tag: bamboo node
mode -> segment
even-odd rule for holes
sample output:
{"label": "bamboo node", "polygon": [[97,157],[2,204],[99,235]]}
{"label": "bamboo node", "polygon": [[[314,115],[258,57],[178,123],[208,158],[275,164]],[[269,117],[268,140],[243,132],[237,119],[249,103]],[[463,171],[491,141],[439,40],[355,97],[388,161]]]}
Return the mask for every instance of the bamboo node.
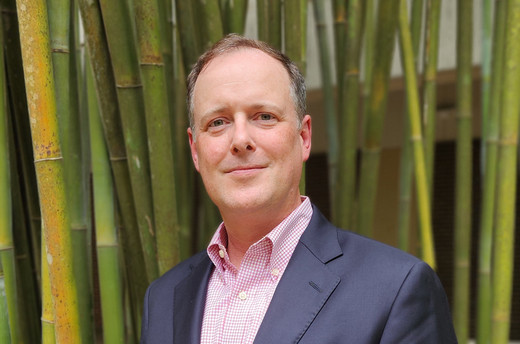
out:
{"label": "bamboo node", "polygon": [[164,63],[160,62],[162,63],[147,62],[144,62],[140,63],[140,66],[145,66],[160,67],[164,67]]}
{"label": "bamboo node", "polygon": [[34,162],[36,163],[48,161],[52,161],[63,160],[63,157],[59,156],[60,157],[54,157],[44,158],[36,159]]}
{"label": "bamboo node", "polygon": [[143,86],[144,85],[140,84],[124,85],[116,84],[116,88],[121,89],[127,89],[138,88],[142,88]]}
{"label": "bamboo node", "polygon": [[43,317],[41,317],[41,321],[49,324],[55,324],[55,322],[50,320],[48,320]]}
{"label": "bamboo node", "polygon": [[61,53],[70,54],[70,50],[67,48],[52,48],[52,52],[55,53]]}
{"label": "bamboo node", "polygon": [[81,226],[77,227],[71,227],[71,230],[80,231],[86,231],[87,229],[87,227],[85,226]]}
{"label": "bamboo node", "polygon": [[[4,246],[0,247],[0,251],[12,250],[14,248],[11,244],[10,246]],[[16,256],[16,258],[18,258],[21,256]],[[27,255],[23,255],[25,259],[25,257]]]}
{"label": "bamboo node", "polygon": [[410,138],[411,141],[414,142],[418,142],[422,141],[422,136],[420,135],[411,135]]}
{"label": "bamboo node", "polygon": [[126,161],[127,159],[127,157],[125,156],[121,157],[110,157],[110,161]]}

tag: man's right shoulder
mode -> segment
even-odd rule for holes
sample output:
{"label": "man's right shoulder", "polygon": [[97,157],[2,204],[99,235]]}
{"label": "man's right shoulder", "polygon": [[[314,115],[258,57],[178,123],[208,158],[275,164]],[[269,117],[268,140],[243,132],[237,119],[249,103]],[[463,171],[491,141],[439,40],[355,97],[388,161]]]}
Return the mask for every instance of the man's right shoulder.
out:
{"label": "man's right shoulder", "polygon": [[149,289],[154,289],[158,288],[167,287],[171,290],[171,287],[176,285],[190,275],[194,268],[203,263],[209,258],[206,251],[204,250],[185,260],[176,265],[150,284]]}

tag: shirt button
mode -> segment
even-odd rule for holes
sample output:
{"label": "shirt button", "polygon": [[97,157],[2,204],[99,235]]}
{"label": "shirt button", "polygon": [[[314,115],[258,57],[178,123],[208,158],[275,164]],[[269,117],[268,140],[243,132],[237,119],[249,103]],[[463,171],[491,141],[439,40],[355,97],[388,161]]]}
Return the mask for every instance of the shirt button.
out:
{"label": "shirt button", "polygon": [[221,248],[219,251],[219,255],[222,259],[223,258],[225,257],[225,253]]}
{"label": "shirt button", "polygon": [[279,276],[280,271],[279,270],[278,268],[274,268],[273,270],[272,268],[271,274],[276,277]]}
{"label": "shirt button", "polygon": [[238,296],[241,301],[242,299],[242,301],[247,299],[247,293],[245,291],[241,291],[243,292],[240,292]]}

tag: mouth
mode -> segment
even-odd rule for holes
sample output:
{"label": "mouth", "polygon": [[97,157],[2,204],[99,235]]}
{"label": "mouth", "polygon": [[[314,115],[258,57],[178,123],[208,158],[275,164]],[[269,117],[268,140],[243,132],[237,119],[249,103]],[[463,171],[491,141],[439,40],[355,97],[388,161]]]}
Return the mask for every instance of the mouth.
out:
{"label": "mouth", "polygon": [[228,169],[225,170],[225,173],[230,174],[235,174],[239,175],[246,174],[250,174],[261,170],[265,168],[264,166],[256,165],[250,165],[246,166],[238,166]]}

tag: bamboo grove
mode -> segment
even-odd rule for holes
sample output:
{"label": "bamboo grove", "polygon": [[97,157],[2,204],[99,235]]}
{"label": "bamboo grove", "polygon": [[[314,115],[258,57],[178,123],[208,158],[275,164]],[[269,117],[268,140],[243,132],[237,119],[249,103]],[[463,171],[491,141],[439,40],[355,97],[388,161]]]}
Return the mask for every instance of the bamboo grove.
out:
{"label": "bamboo grove", "polygon": [[[308,40],[318,41],[328,153],[327,173],[333,221],[339,226],[372,237],[384,127],[393,57],[400,58],[404,79],[405,105],[399,183],[398,241],[400,249],[409,250],[412,227],[419,228],[420,256],[436,269],[432,220],[438,61],[441,0],[194,0],[1,0],[0,97],[0,343],[138,343],[143,299],[147,285],[185,257],[203,248],[219,222],[218,210],[213,206],[193,168],[187,144],[186,76],[199,54],[227,33],[245,33],[246,19],[255,21],[257,37],[284,51],[306,73]],[[476,334],[477,343],[508,343],[512,300],[518,133],[520,104],[520,0],[482,0],[482,32],[473,31],[474,1],[457,0],[456,67],[457,108],[455,193],[453,318],[459,342],[466,344],[470,336],[471,193],[481,193]],[[481,114],[482,188],[472,190],[472,121]],[[475,38],[482,41],[480,114],[472,108],[472,42]],[[314,16],[316,37],[307,37],[308,16]],[[332,23],[327,23],[326,11],[332,12]],[[256,18],[247,16],[253,6]]]}

